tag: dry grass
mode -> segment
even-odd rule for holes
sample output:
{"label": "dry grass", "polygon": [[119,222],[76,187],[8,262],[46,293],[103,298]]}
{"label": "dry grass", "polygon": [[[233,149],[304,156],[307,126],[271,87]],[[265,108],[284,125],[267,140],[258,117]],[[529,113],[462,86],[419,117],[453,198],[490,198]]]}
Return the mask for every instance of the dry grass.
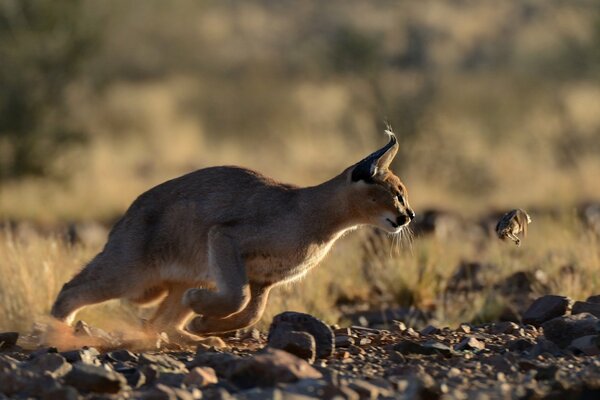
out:
{"label": "dry grass", "polygon": [[[521,248],[492,238],[468,236],[463,232],[452,232],[451,236],[443,238],[432,236],[418,238],[410,245],[406,245],[394,256],[383,260],[383,264],[370,275],[365,274],[364,268],[374,268],[375,263],[365,266],[361,245],[367,230],[352,233],[341,239],[323,263],[300,282],[277,288],[272,295],[268,309],[259,327],[265,328],[272,317],[283,310],[295,310],[309,312],[333,323],[343,318],[337,303],[339,299],[352,299],[360,305],[381,306],[373,296],[372,283],[365,278],[371,276],[383,279],[396,304],[434,310],[439,323],[451,325],[470,320],[483,313],[494,312],[484,309],[498,304],[490,304],[491,289],[483,292],[466,306],[459,303],[441,308],[442,295],[448,279],[462,259],[497,265],[496,282],[516,271],[540,269],[546,272],[552,292],[578,299],[600,293],[600,280],[596,273],[600,267],[600,244],[597,236],[585,230],[574,217],[568,216],[559,221],[548,218],[537,218]],[[0,330],[28,331],[34,322],[47,315],[55,296],[63,283],[80,268],[97,251],[98,247],[69,246],[62,239],[53,236],[47,237],[32,234],[25,238],[16,238],[7,231],[0,235],[0,253],[5,255],[0,261],[0,272],[5,278],[0,283]],[[77,317],[97,326],[111,329],[125,323],[132,327],[139,326],[135,310],[114,301],[84,309]],[[574,266],[576,273],[567,279],[561,277],[559,270],[566,265]]]}

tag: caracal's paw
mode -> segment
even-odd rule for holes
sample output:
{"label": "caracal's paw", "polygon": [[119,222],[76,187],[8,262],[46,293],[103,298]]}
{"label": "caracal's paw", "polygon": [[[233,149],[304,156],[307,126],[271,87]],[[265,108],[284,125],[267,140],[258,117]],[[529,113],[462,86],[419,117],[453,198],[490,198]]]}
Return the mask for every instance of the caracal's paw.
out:
{"label": "caracal's paw", "polygon": [[196,289],[198,288],[189,289],[185,292],[182,301],[183,305],[190,308],[196,313],[204,316],[216,318],[225,318],[244,309],[250,300],[250,295],[249,288],[247,287],[238,292],[222,295],[214,291],[203,289]]}

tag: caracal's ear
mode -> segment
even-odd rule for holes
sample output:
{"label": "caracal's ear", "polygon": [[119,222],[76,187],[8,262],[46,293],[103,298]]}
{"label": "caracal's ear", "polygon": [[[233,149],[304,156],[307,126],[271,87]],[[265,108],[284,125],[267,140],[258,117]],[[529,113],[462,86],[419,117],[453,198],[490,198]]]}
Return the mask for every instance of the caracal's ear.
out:
{"label": "caracal's ear", "polygon": [[352,181],[355,182],[362,180],[369,182],[378,174],[387,170],[397,153],[399,146],[395,134],[390,130],[386,130],[385,133],[389,136],[390,140],[384,147],[371,154],[356,164],[356,165],[352,171]]}

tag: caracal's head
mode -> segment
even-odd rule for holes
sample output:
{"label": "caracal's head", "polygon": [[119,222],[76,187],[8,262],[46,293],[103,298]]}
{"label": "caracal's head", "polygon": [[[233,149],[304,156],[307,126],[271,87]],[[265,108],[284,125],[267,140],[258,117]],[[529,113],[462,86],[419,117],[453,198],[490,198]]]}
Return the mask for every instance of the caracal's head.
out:
{"label": "caracal's head", "polygon": [[388,144],[379,150],[371,154],[350,168],[346,172],[349,194],[349,198],[353,211],[361,222],[378,227],[390,233],[398,233],[414,219],[415,215],[408,202],[407,189],[401,181],[389,168],[398,150],[398,143],[396,137],[391,131],[387,130],[390,140]]}

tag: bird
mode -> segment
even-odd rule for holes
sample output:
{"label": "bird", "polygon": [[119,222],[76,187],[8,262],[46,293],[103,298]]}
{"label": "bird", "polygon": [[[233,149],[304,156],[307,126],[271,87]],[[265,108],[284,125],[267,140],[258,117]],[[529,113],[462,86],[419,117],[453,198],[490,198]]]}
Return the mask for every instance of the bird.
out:
{"label": "bird", "polygon": [[524,238],[527,234],[527,226],[532,220],[525,210],[521,209],[514,209],[502,215],[496,226],[496,232],[499,238],[503,240],[508,239],[514,241],[517,246],[520,246],[522,240],[517,236],[522,232]]}

